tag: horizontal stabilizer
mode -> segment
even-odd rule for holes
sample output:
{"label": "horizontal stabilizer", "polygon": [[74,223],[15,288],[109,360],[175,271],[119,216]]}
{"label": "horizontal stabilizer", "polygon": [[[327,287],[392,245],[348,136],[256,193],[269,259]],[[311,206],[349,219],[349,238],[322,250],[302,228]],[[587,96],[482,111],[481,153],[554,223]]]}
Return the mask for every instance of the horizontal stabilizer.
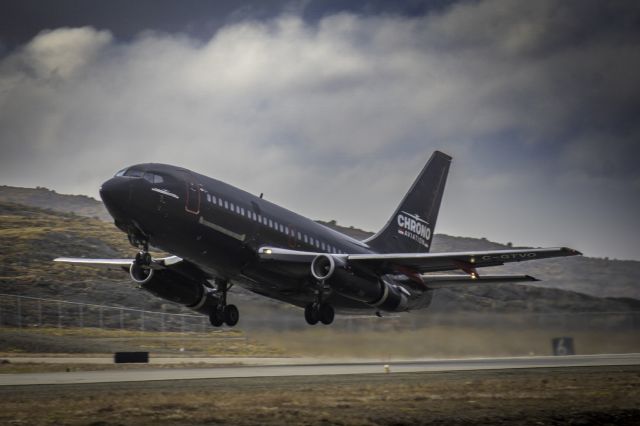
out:
{"label": "horizontal stabilizer", "polygon": [[529,275],[483,275],[481,276],[475,275],[451,274],[449,275],[422,275],[422,278],[425,284],[428,288],[434,289],[446,287],[451,287],[480,284],[505,283],[525,282],[538,281],[537,279]]}

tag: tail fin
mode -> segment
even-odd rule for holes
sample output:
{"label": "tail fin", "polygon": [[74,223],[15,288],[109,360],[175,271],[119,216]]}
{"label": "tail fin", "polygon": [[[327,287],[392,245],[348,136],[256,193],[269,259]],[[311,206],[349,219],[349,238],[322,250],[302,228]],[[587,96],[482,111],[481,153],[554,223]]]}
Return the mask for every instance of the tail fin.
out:
{"label": "tail fin", "polygon": [[450,164],[451,157],[439,151],[435,151],[400,204],[396,211],[383,228],[375,235],[364,241],[373,249],[381,253],[422,253],[429,252],[444,189]]}

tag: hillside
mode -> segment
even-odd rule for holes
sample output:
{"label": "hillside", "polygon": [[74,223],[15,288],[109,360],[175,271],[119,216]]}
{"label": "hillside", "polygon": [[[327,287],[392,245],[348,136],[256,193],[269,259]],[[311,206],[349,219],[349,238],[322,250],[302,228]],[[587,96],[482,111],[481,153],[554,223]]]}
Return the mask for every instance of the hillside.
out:
{"label": "hillside", "polygon": [[[542,280],[531,285],[569,290],[599,297],[632,298],[640,300],[640,262],[580,257],[553,259],[522,264],[514,264],[495,269],[491,272],[518,273],[528,273]],[[101,202],[90,197],[60,194],[45,188],[19,188],[0,185],[0,201],[4,201],[47,209],[59,212],[73,212],[78,215],[93,218],[98,218],[110,223],[112,220]],[[442,234],[435,234],[433,242],[432,252],[446,252],[491,249],[504,249],[510,246],[483,239],[451,236]],[[347,227],[339,225],[334,221],[317,221],[323,224],[358,239],[365,239],[373,233],[351,226]],[[109,229],[116,232],[112,235],[119,235],[111,225]]]}
{"label": "hillside", "polygon": [[102,202],[87,196],[81,195],[71,195],[59,194],[54,191],[43,187],[33,188],[25,188],[6,186],[0,186],[0,202],[5,202],[54,210],[59,212],[72,213],[82,216],[96,218],[109,222],[112,221]]}
{"label": "hillside", "polygon": [[[180,307],[162,301],[142,292],[130,282],[124,272],[56,264],[50,261],[56,256],[118,257],[129,256],[136,252],[128,243],[125,236],[112,225],[96,219],[16,204],[0,202],[0,265],[0,293],[16,294],[131,307],[154,310],[164,309],[168,312],[190,312]],[[543,312],[626,311],[639,309],[638,302],[600,298],[561,289],[547,289],[515,284],[503,284],[496,286],[480,286],[461,289],[443,289],[436,292],[432,308],[424,312],[446,314],[453,311],[514,313],[521,312]],[[233,296],[236,303],[243,305],[243,312],[248,310],[275,317],[283,315],[298,318],[299,312],[294,308],[236,289]]]}

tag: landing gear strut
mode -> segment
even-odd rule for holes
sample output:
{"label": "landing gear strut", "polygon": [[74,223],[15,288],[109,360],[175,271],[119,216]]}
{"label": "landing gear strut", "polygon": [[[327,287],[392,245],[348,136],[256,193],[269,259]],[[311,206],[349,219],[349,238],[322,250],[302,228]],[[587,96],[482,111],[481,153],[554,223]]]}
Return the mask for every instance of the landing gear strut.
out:
{"label": "landing gear strut", "polygon": [[220,301],[212,310],[209,317],[211,324],[215,327],[219,327],[225,324],[231,327],[235,326],[239,320],[239,310],[234,304],[227,305],[227,291],[232,287],[229,286],[227,281],[220,281],[217,285],[217,290],[220,294]]}
{"label": "landing gear strut", "polygon": [[310,325],[314,325],[320,322],[326,325],[332,324],[335,314],[333,307],[328,303],[322,301],[324,286],[324,282],[318,282],[318,290],[316,290],[316,300],[313,302],[306,305],[305,310],[305,320]]}

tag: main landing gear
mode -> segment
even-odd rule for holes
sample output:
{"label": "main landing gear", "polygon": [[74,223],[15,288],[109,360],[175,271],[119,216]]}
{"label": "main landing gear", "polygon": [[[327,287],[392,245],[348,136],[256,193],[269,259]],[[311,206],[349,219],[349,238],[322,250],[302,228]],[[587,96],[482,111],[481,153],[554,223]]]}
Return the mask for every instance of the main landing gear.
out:
{"label": "main landing gear", "polygon": [[234,304],[227,305],[227,291],[232,287],[229,286],[227,281],[220,281],[217,285],[217,290],[220,294],[220,298],[218,303],[212,310],[209,317],[211,324],[215,327],[219,327],[225,324],[230,327],[235,326],[239,320],[239,310]]}
{"label": "main landing gear", "polygon": [[306,305],[305,310],[305,320],[310,325],[314,325],[320,322],[326,325],[332,324],[335,314],[333,307],[328,303],[322,301],[324,290],[324,283],[319,281],[316,293],[316,300],[313,302]]}
{"label": "main landing gear", "polygon": [[309,325],[314,325],[321,321],[324,325],[328,325],[332,323],[334,319],[335,315],[333,307],[327,303],[309,303],[305,308],[305,319]]}

